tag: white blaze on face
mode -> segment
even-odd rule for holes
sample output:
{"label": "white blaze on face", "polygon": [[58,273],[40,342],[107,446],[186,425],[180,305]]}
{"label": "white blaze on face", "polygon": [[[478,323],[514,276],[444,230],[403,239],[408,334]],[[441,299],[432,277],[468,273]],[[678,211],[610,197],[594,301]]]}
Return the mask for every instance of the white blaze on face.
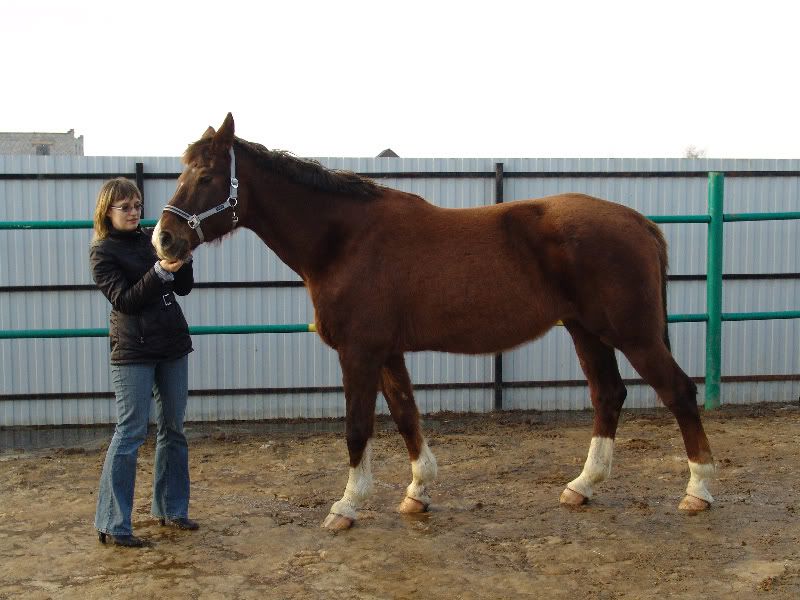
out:
{"label": "white blaze on face", "polygon": [[596,436],[592,438],[588,455],[582,472],[579,477],[567,484],[568,488],[582,495],[586,498],[591,498],[594,486],[605,479],[610,475],[613,457],[614,442],[612,438]]}
{"label": "white blaze on face", "polygon": [[372,490],[371,457],[371,439],[366,444],[361,461],[356,467],[350,467],[348,480],[344,494],[341,500],[334,503],[329,512],[332,514],[337,514],[355,520],[358,507],[370,494]]}
{"label": "white blaze on face", "polygon": [[715,468],[713,463],[696,463],[689,460],[688,463],[690,471],[690,479],[686,491],[687,494],[701,499],[709,503],[713,503],[713,498],[707,488],[707,482],[715,476]]}
{"label": "white blaze on face", "polygon": [[152,244],[154,247],[158,256],[163,258],[163,251],[160,245],[159,239],[160,237],[160,218],[154,229],[151,240]]}
{"label": "white blaze on face", "polygon": [[437,463],[435,457],[430,450],[426,442],[424,440],[417,460],[411,461],[412,475],[412,482],[408,487],[406,491],[407,496],[420,502],[427,507],[431,501],[427,491],[427,485],[434,481],[437,475]]}
{"label": "white blaze on face", "polygon": [[[161,221],[160,217],[155,227],[151,238],[151,242],[154,247],[159,258],[163,258],[164,256],[163,248],[160,245],[160,240]],[[176,193],[184,185],[183,182],[178,182]]]}

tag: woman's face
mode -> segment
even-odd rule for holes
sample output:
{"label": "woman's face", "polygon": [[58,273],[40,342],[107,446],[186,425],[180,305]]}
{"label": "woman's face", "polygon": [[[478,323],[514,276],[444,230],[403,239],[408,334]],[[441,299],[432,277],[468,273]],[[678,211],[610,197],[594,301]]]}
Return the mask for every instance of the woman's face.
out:
{"label": "woman's face", "polygon": [[138,226],[141,218],[142,202],[137,198],[131,198],[112,203],[107,211],[107,215],[110,220],[113,227],[119,231],[134,231]]}

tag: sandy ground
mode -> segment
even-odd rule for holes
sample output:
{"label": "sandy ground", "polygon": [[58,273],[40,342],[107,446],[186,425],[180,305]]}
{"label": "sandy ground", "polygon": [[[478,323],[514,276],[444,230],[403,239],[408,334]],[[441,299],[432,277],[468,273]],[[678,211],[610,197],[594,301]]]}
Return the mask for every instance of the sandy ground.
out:
{"label": "sandy ground", "polygon": [[703,416],[718,466],[718,477],[711,489],[717,500],[712,510],[692,516],[676,511],[689,475],[676,422],[665,411],[625,412],[618,436],[613,473],[588,506],[569,510],[557,504],[563,485],[581,471],[590,437],[590,414],[502,413],[484,416],[438,415],[424,424],[440,468],[431,512],[411,519],[394,512],[411,477],[405,447],[390,422],[380,421],[373,454],[375,491],[353,529],[335,535],[319,528],[331,503],[341,496],[347,476],[345,444],[338,423],[319,424],[316,428],[251,424],[191,427],[192,516],[203,524],[197,533],[163,529],[148,515],[153,439],[141,451],[134,529],[153,544],[144,550],[99,545],[92,526],[96,487],[106,441],[92,441],[83,448],[0,451],[0,597],[5,598],[338,598],[632,598],[800,598],[800,457],[800,407],[796,404],[725,408]]}

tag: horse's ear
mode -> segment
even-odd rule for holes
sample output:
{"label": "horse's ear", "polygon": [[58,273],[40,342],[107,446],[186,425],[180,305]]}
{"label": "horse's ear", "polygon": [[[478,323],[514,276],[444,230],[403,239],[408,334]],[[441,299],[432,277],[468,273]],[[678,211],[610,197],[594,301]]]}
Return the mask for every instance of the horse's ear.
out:
{"label": "horse's ear", "polygon": [[215,135],[216,132],[213,127],[209,126],[205,131],[201,137],[200,139],[202,140],[206,139],[211,138]]}
{"label": "horse's ear", "polygon": [[231,113],[228,113],[223,123],[215,134],[213,143],[215,147],[226,150],[232,147],[234,135],[234,121]]}

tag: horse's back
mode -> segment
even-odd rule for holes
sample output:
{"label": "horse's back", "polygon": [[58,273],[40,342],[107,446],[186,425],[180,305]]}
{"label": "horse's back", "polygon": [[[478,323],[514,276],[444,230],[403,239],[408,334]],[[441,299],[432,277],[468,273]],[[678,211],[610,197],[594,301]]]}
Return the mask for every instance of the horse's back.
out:
{"label": "horse's back", "polygon": [[607,312],[616,305],[632,306],[637,295],[656,298],[658,252],[644,216],[626,207],[585,195],[569,194],[468,209],[445,209],[397,192],[369,210],[373,213],[353,252],[331,273],[337,293],[314,303],[321,312],[328,313],[328,305],[341,318],[343,306],[354,306],[339,327],[343,332],[363,328],[363,335],[376,341],[390,334],[396,341],[396,350],[439,350],[466,353],[486,353],[512,347],[542,335],[559,320],[586,317],[588,323],[597,322],[600,329],[609,329]]}

